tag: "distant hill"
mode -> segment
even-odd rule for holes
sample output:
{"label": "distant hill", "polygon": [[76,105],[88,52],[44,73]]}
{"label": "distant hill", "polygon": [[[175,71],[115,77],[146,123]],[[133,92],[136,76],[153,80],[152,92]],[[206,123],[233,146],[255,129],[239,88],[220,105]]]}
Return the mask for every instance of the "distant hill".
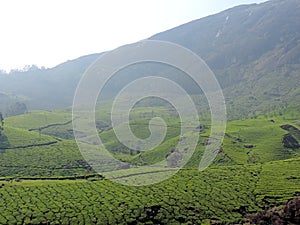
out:
{"label": "distant hill", "polygon": [[84,71],[100,54],[94,54],[92,55],[84,56],[77,59],[68,61],[50,69],[44,69],[34,68],[24,72],[20,71],[14,71],[8,74],[0,74],[0,90],[5,93],[14,96],[27,104],[29,109],[51,109],[64,108],[71,105],[72,101],[72,97],[76,87]]}
{"label": "distant hill", "polygon": [[[162,40],[174,42],[189,48],[203,58],[215,73],[224,91],[230,115],[234,118],[246,115],[254,115],[260,112],[266,112],[291,105],[300,105],[300,10],[300,0],[271,0],[261,4],[242,5],[224,11],[220,13],[190,22],[150,37],[153,40]],[[29,109],[51,109],[67,107],[72,104],[73,95],[77,84],[84,71],[101,54],[93,54],[63,63],[51,69],[42,70],[38,69],[25,72],[14,72],[8,75],[0,75],[0,91],[12,96],[23,97]],[[124,72],[124,77],[115,81],[109,90],[113,91],[116,86],[121,85],[136,77],[140,76],[140,67]],[[187,80],[186,82],[181,82],[186,88],[194,89]],[[182,80],[181,76],[177,74],[176,80]]]}

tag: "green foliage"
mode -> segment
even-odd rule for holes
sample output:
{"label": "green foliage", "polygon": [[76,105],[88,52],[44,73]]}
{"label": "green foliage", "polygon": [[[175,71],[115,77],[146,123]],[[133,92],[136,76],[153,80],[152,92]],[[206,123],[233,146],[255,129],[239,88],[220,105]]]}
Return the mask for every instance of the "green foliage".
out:
{"label": "green foliage", "polygon": [[50,124],[60,123],[64,123],[71,120],[71,113],[67,111],[31,111],[26,114],[13,117],[6,118],[6,122],[7,126],[10,126],[29,130],[30,129],[38,128],[46,126]]}
{"label": "green foliage", "polygon": [[104,224],[108,223],[119,224],[127,224],[134,221],[138,224],[184,224],[195,223],[199,224],[215,221],[228,224],[240,223],[244,221],[243,217],[248,213],[253,213],[271,205],[275,202],[282,202],[294,196],[300,189],[300,179],[298,179],[298,172],[300,168],[299,159],[275,162],[264,165],[215,167],[202,172],[195,170],[183,170],[170,179],[155,185],[140,187],[123,186],[106,180],[94,181],[79,180],[75,181],[41,181],[1,182],[5,185],[0,189],[1,200],[0,198],[1,220],[11,222],[18,221],[25,221],[29,224],[48,221],[54,224],[71,223],[75,221],[85,224]]}
{"label": "green foliage", "polygon": [[92,173],[92,172],[82,157],[75,142],[71,141],[61,141],[56,143],[48,145],[19,149],[21,148],[16,149],[0,150],[0,176],[7,176],[44,177],[71,176],[87,174]]}
{"label": "green foliage", "polygon": [[0,149],[17,149],[28,148],[41,145],[45,145],[48,143],[53,143],[58,141],[54,138],[50,136],[40,134],[37,132],[30,132],[26,130],[12,127],[6,126],[3,132],[3,135],[6,136],[8,143],[9,141],[9,146],[5,145],[5,143],[0,142]]}
{"label": "green foliage", "polygon": [[[54,159],[51,155],[56,156],[59,151],[61,155],[59,159],[65,159],[69,158],[70,163],[63,163],[74,167],[75,162],[83,160],[73,139],[71,120],[70,112],[64,111],[47,112],[41,111],[34,111],[27,114],[14,117],[6,118],[6,128],[0,144],[0,148],[10,150],[2,151],[2,155],[11,158],[7,162],[13,161],[13,158],[22,151],[23,158],[38,162],[41,154],[46,159],[43,162],[46,167],[50,165]],[[284,147],[283,140],[284,135],[291,133],[300,142],[299,137],[295,135],[295,131],[290,131],[284,130],[281,126],[289,124],[299,128],[298,115],[297,111],[291,109],[282,111],[281,116],[264,117],[260,117],[253,119],[230,121],[227,125],[227,129],[223,145],[213,164],[216,165],[231,165],[264,162],[291,158],[299,155],[299,149],[291,149]],[[113,153],[115,157],[125,162],[137,165],[153,164],[160,161],[165,160],[170,153],[171,149],[176,147],[180,138],[180,126],[178,118],[170,109],[162,107],[136,107],[130,114],[131,119],[130,124],[133,133],[141,138],[146,138],[149,134],[148,125],[150,117],[160,115],[166,121],[168,130],[167,135],[163,143],[156,148],[152,150],[144,152],[140,152],[137,146],[132,146],[133,150],[128,148],[119,142],[110,126],[110,117],[105,109],[101,111],[97,111],[96,117],[97,121],[101,121],[101,126],[98,127],[101,139],[107,149]],[[199,142],[192,157],[185,168],[198,168],[199,163],[206,146],[210,130],[208,121],[201,121],[202,129],[197,131],[199,134]],[[26,170],[16,165],[14,172],[22,170],[22,174],[27,175]],[[48,175],[52,173],[43,170],[40,174],[44,173]],[[58,168],[61,162],[56,159]],[[66,139],[70,140],[68,143]],[[46,152],[50,154],[44,154]]]}
{"label": "green foliage", "polygon": [[262,163],[264,162],[291,158],[298,154],[299,150],[286,148],[284,145],[283,138],[288,132],[282,128],[283,125],[288,124],[294,124],[295,126],[299,114],[294,114],[294,116],[287,118],[284,113],[282,116],[260,117],[256,119],[240,120],[232,121],[228,123],[225,137],[223,145],[223,149],[233,161],[239,164],[252,163]]}
{"label": "green foliage", "polygon": [[[6,126],[0,141],[0,224],[73,224],[212,224],[217,222],[226,224],[243,223],[245,216],[280,203],[300,193],[300,180],[298,174],[300,167],[299,149],[284,148],[283,138],[287,133],[299,142],[298,131],[300,127],[299,114],[296,110],[287,108],[280,113],[275,111],[269,116],[250,119],[231,121],[228,124],[224,142],[212,166],[203,172],[198,171],[199,162],[205,149],[210,131],[209,121],[202,121],[202,128],[194,130],[199,133],[199,141],[193,156],[186,166],[174,176],[158,184],[139,187],[126,187],[110,181],[99,179],[83,159],[72,136],[66,136],[71,128],[70,119],[70,112],[59,111],[51,112],[36,111],[6,119]],[[133,133],[142,138],[149,136],[148,124],[149,119],[156,115],[161,115],[168,125],[168,132],[163,144],[150,151],[142,152],[131,152],[119,143],[110,127],[109,116],[105,110],[97,112],[98,129],[105,146],[121,160],[137,165],[152,164],[168,157],[180,138],[179,132],[180,126],[177,116],[164,107],[137,107],[130,115],[130,125]],[[118,171],[114,177],[115,180],[139,180],[142,185],[146,178],[154,180],[170,172],[170,167],[160,171],[153,170],[146,174],[140,173],[132,168]],[[109,173],[102,173],[108,177]]]}
{"label": "green foliage", "polygon": [[25,115],[7,118],[7,124],[2,136],[0,136],[0,176],[19,177],[47,177],[70,176],[74,176],[93,173],[82,157],[75,142],[62,139],[57,139],[55,135],[51,136],[43,134],[42,130],[38,129],[39,130],[28,131],[29,129],[42,126],[46,126],[48,122],[52,123],[65,121],[65,119],[69,119],[70,113],[58,112],[51,114],[51,112],[33,112]]}
{"label": "green foliage", "polygon": [[16,102],[7,109],[5,114],[6,114],[7,117],[15,116],[17,115],[21,115],[27,113],[28,109],[27,111],[27,106],[24,104],[26,103]]}
{"label": "green foliage", "polygon": [[[116,82],[109,86],[107,95],[114,93],[122,84],[146,74],[167,74],[192,93],[205,126],[200,130],[195,129],[199,134],[199,142],[191,159],[186,166],[174,176],[158,184],[139,187],[128,187],[97,177],[81,156],[73,136],[70,111],[36,111],[24,114],[27,110],[24,104],[15,102],[11,96],[0,92],[0,107],[1,111],[12,103],[16,103],[5,112],[11,117],[5,119],[5,130],[1,113],[0,116],[0,224],[238,224],[246,223],[245,216],[272,207],[300,194],[300,131],[299,96],[300,92],[299,65],[299,32],[295,32],[299,26],[299,1],[289,0],[280,4],[274,0],[260,5],[242,6],[244,10],[239,7],[156,35],[152,39],[171,41],[182,45],[202,56],[215,73],[222,87],[226,100],[229,121],[224,141],[212,166],[206,170],[201,172],[197,169],[203,153],[208,143],[210,124],[209,108],[204,95],[194,90],[195,85],[183,76],[182,72],[159,65],[154,67],[135,65],[131,68],[120,71],[123,76],[111,79]],[[171,152],[180,139],[180,126],[178,114],[169,106],[153,97],[138,103],[130,115],[130,126],[136,137],[145,138],[150,135],[148,124],[151,118],[159,115],[166,121],[168,129],[166,138],[162,144],[153,150],[142,152],[134,145],[131,150],[120,143],[111,128],[110,115],[111,100],[97,106],[96,123],[100,136],[106,147],[117,159],[137,165],[152,164],[166,158],[170,158]],[[96,59],[99,55],[90,55],[60,65],[50,70],[41,70],[32,68],[26,72],[14,71],[8,76],[1,74],[0,88],[16,94],[35,108],[55,108],[71,105],[75,88],[82,74],[89,64]],[[115,180],[139,180],[141,185],[148,179],[156,179],[171,172],[171,168],[164,168],[159,171],[148,171],[149,173],[132,173],[133,168],[118,171]],[[26,78],[19,82],[21,76]],[[177,163],[169,167],[176,167]]]}
{"label": "green foliage", "polygon": [[300,159],[296,158],[283,161],[274,162],[270,162],[262,165],[259,179],[255,192],[256,197],[257,195],[257,200],[260,205],[267,208],[273,206],[278,205],[278,202],[284,202],[288,200],[293,196],[299,195],[300,180],[299,171],[300,163]]}
{"label": "green foliage", "polygon": [[0,111],[0,137],[1,135],[2,130],[3,132],[4,126],[4,119],[2,114]]}

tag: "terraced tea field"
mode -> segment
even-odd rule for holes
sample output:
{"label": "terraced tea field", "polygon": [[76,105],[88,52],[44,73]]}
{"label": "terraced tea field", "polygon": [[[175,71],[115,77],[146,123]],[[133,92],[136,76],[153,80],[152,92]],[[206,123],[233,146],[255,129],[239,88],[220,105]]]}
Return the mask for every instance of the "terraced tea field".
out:
{"label": "terraced tea field", "polygon": [[[64,111],[49,112],[35,111],[21,116],[6,118],[4,132],[1,138],[0,161],[0,224],[196,224],[221,224],[246,223],[248,216],[257,212],[280,204],[300,194],[300,149],[283,140],[293,140],[300,143],[298,132],[300,126],[298,114],[288,114],[228,122],[224,143],[212,166],[201,172],[197,169],[209,135],[209,123],[204,121],[203,127],[199,130],[199,142],[194,154],[188,164],[174,176],[158,184],[137,187],[122,185],[114,182],[120,179],[124,181],[149,179],[149,176],[156,179],[169,171],[151,171],[147,174],[128,169],[120,170],[112,180],[105,179],[105,174],[97,175],[84,160],[70,131],[72,128],[70,112]],[[153,150],[145,152],[131,151],[118,142],[109,124],[106,112],[101,112],[97,120],[99,134],[108,149],[119,159],[131,164],[141,165],[154,163],[164,158],[176,144],[180,138],[178,121],[177,117],[159,108],[153,108],[153,112],[161,113],[166,121],[169,129],[163,144]],[[147,128],[148,120],[153,114],[147,115],[146,109],[142,108],[132,114],[131,123],[133,132],[143,137],[149,135]],[[294,139],[285,139],[286,135]]]}

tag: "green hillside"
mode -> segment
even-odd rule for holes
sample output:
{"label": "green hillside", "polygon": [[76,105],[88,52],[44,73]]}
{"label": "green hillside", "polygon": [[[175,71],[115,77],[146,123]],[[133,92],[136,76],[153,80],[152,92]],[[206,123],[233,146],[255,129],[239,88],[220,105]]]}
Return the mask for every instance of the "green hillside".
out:
{"label": "green hillside", "polygon": [[[83,159],[76,145],[72,132],[72,125],[70,122],[71,117],[70,112],[64,111],[47,112],[39,111],[33,111],[27,114],[13,117],[5,119],[5,128],[2,136],[0,145],[2,158],[6,165],[21,160],[23,164],[35,165],[26,160],[30,160],[46,167],[54,161],[57,167],[73,167],[81,163]],[[228,122],[223,144],[221,149],[215,160],[214,165],[240,165],[261,163],[292,158],[300,156],[300,150],[296,143],[300,143],[300,134],[299,113],[293,109],[286,109],[288,110],[272,113],[268,116],[263,116],[253,119],[237,120]],[[134,134],[141,138],[145,138],[149,135],[148,124],[150,116],[162,115],[166,122],[168,130],[164,142],[156,148],[145,152],[139,152],[135,145],[130,149],[119,142],[115,135],[108,118],[105,113],[98,113],[98,118],[96,122],[100,137],[106,148],[119,159],[130,164],[140,165],[153,164],[162,160],[169,154],[172,148],[175,148],[180,138],[180,125],[176,115],[171,115],[169,110],[162,107],[151,107],[147,108],[136,108],[131,115],[130,125]],[[188,168],[198,168],[202,153],[205,149],[207,140],[210,132],[210,126],[208,121],[203,121],[202,129],[199,133],[199,138],[198,145],[192,158],[186,166]],[[295,140],[295,145],[289,144],[290,137]],[[18,160],[13,159],[17,154],[22,155]],[[41,153],[46,158],[41,162]]]}
{"label": "green hillside", "polygon": [[[122,168],[114,174],[103,173],[99,177],[84,160],[79,151],[73,136],[67,136],[72,128],[70,111],[32,111],[27,114],[5,118],[4,132],[1,137],[0,162],[0,206],[1,210],[0,224],[150,224],[243,224],[259,211],[277,206],[300,194],[299,172],[300,166],[300,114],[296,107],[272,112],[264,116],[258,116],[252,119],[228,121],[224,142],[212,166],[201,173],[197,168],[206,145],[210,130],[210,121],[203,121],[199,134],[199,143],[189,163],[174,176],[158,184],[138,187],[124,186],[113,181],[125,181],[139,180],[142,184],[145,179],[156,179],[168,173],[168,168],[159,171],[155,169],[146,173],[133,168],[129,169]],[[130,116],[130,123],[133,133],[142,138],[149,136],[148,123],[151,117],[161,115],[166,121],[168,128],[167,137],[158,148],[145,152],[131,151],[123,146],[116,138],[110,124],[107,109],[97,111],[96,122],[100,137],[114,156],[127,163],[139,165],[152,164],[165,158],[176,145],[180,138],[178,117],[168,108],[158,106],[134,108]],[[106,175],[113,179],[107,181]]]}
{"label": "green hillside", "polygon": [[[153,36],[149,40],[171,41],[188,48],[203,58],[216,75],[224,93],[228,119],[223,142],[215,151],[217,155],[211,165],[203,171],[199,171],[199,165],[206,148],[210,146],[211,118],[209,105],[201,90],[181,71],[170,66],[147,62],[142,65],[138,63],[122,69],[110,79],[96,105],[95,122],[85,124],[97,131],[96,135],[86,134],[78,129],[75,133],[81,135],[86,147],[93,150],[97,147],[94,141],[97,133],[107,151],[98,158],[93,151],[90,160],[96,164],[95,170],[86,161],[76,142],[72,124],[79,117],[72,117],[71,107],[76,87],[85,69],[102,54],[87,55],[61,64],[51,69],[40,69],[33,67],[26,71],[13,71],[8,74],[0,71],[0,110],[5,116],[0,128],[0,225],[38,224],[42,225],[95,224],[187,224],[215,225],[234,224],[278,224],[295,225],[300,223],[300,206],[297,202],[300,195],[300,18],[300,0],[271,0],[260,4],[242,5],[205,18],[199,19]],[[166,125],[167,131],[162,143],[150,150],[143,151],[139,142],[134,142],[128,137],[123,143],[117,138],[111,120],[113,97],[124,86],[134,80],[154,73],[173,80],[186,90],[194,101],[200,120],[200,124],[181,134],[182,123],[179,114],[173,106],[161,99],[150,97],[139,101],[129,113],[129,125],[133,135],[144,140],[150,136],[149,122],[156,117],[163,119]],[[189,147],[178,149],[177,144],[189,138],[193,133],[199,138],[196,148],[188,162],[179,170],[179,166],[189,154]],[[12,116],[7,113],[15,104],[24,105],[22,115]],[[121,163],[106,159],[108,155],[118,159]],[[155,125],[156,132],[162,128],[162,124]],[[95,171],[98,167],[105,168],[99,174]],[[116,127],[121,128],[127,124],[121,122]],[[126,111],[119,111],[121,116]],[[163,162],[158,166],[153,164]]]}

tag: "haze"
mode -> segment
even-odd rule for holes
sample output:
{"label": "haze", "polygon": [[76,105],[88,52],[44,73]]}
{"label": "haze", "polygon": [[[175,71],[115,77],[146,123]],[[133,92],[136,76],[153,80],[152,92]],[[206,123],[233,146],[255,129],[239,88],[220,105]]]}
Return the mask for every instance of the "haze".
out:
{"label": "haze", "polygon": [[263,2],[263,0],[190,0],[140,1],[136,0],[124,1],[110,0],[112,1],[69,1],[47,0],[43,1],[33,0],[24,1],[20,0],[14,0],[10,1],[0,0],[0,25],[1,29],[0,48],[0,68],[7,71],[17,68],[22,68],[26,65],[30,65],[34,64],[40,66],[52,67],[67,60],[73,59],[83,55],[110,50],[122,45],[144,39],[154,34],[174,27],[179,25],[223,10],[237,5]]}

